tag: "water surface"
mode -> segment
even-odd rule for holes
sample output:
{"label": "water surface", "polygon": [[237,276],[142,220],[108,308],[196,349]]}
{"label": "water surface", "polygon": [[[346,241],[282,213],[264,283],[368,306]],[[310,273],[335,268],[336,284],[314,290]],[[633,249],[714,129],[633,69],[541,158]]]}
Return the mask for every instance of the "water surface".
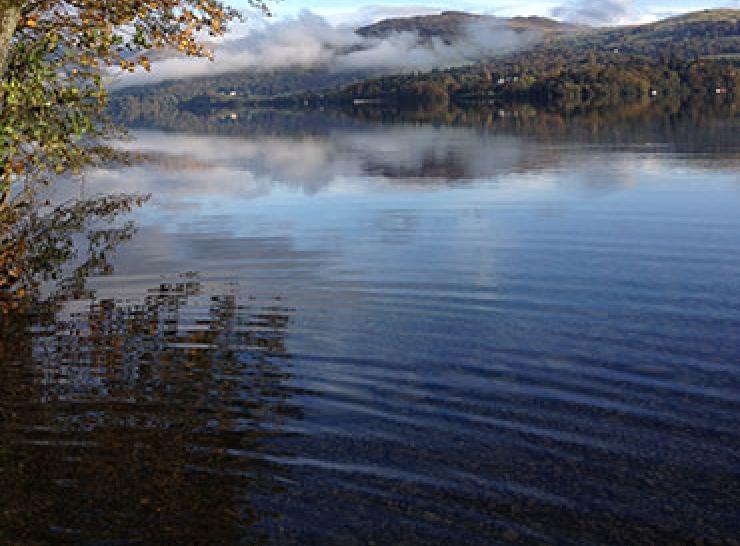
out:
{"label": "water surface", "polygon": [[146,152],[150,161],[130,168],[91,173],[83,183],[58,188],[54,199],[88,199],[118,191],[152,193],[151,200],[130,212],[78,210],[81,221],[49,221],[34,232],[36,249],[70,244],[77,254],[60,259],[27,303],[4,312],[0,341],[0,540],[8,544],[375,544],[379,545],[520,544],[738,544],[740,492],[740,151],[736,120],[681,117],[662,123],[607,124],[598,131],[582,120],[564,120],[562,130],[533,131],[502,113],[497,129],[460,125],[344,121],[270,124],[212,122],[219,130],[180,132],[138,128],[129,147]]}

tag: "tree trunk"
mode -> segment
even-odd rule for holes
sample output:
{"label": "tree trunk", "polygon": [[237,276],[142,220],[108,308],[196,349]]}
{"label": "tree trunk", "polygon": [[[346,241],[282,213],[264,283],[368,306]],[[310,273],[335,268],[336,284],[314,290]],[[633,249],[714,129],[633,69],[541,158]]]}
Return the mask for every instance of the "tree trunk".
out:
{"label": "tree trunk", "polygon": [[21,16],[21,0],[0,0],[0,77],[4,76],[10,50],[11,42],[14,33]]}
{"label": "tree trunk", "polygon": [[[11,46],[12,39],[21,16],[21,12],[22,0],[0,0],[0,81],[4,78]],[[6,187],[0,190],[0,211],[4,209],[8,206],[10,199],[10,188]],[[0,87],[0,112],[2,111],[3,105],[3,93]],[[0,171],[3,170],[4,165],[0,165]]]}

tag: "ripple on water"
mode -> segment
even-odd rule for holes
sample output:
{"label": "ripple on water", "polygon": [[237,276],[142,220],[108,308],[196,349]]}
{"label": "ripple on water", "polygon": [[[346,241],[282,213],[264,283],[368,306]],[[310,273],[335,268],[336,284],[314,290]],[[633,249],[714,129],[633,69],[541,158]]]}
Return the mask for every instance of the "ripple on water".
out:
{"label": "ripple on water", "polygon": [[[71,274],[60,284],[50,280],[23,305],[0,316],[0,544],[115,544],[486,545],[503,543],[583,545],[738,544],[740,493],[740,254],[740,192],[725,172],[680,167],[689,156],[592,147],[584,158],[572,143],[547,148],[551,169],[540,160],[526,176],[526,160],[507,171],[429,187],[366,176],[358,165],[336,165],[339,188],[293,193],[290,170],[278,164],[269,184],[274,194],[188,196],[199,207],[150,206],[137,217],[141,230],[115,252],[113,274]],[[455,131],[452,145],[439,127],[429,142],[454,148],[477,142],[476,154],[494,153],[482,134]],[[595,160],[630,166],[614,175],[631,183],[589,187]],[[239,145],[222,138],[218,148]]]}

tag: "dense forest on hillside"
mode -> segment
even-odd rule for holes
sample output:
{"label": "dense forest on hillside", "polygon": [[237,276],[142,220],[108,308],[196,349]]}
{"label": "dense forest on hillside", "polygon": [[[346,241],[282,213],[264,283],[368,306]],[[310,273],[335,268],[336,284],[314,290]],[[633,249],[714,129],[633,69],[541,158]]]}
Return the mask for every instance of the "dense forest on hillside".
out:
{"label": "dense forest on hillside", "polygon": [[702,56],[729,54],[740,54],[740,9],[706,10],[666,19],[653,23],[642,25],[602,29],[597,32],[581,34],[564,39],[563,43],[577,49],[611,50],[616,48],[625,53],[657,57],[662,55],[693,59]]}
{"label": "dense forest on hillside", "polygon": [[[224,96],[249,97],[271,97],[305,91],[316,91],[324,89],[332,89],[382,74],[379,70],[364,69],[335,71],[328,67],[317,66],[312,68],[298,68],[266,70],[248,70],[207,77],[197,77],[180,80],[171,80],[151,85],[120,89],[113,97],[114,106],[121,104],[116,99],[122,97],[132,97],[143,102],[151,98],[168,102],[186,103],[195,98]],[[498,21],[495,17],[449,11],[436,15],[388,19],[355,30],[359,36],[377,38],[385,37],[394,32],[416,32],[422,41],[427,38],[439,38],[448,43],[453,43],[463,38],[469,24],[480,21]],[[509,19],[501,19],[501,25],[522,32],[528,31],[549,32],[553,33],[571,31],[578,27],[539,17],[517,17]]]}
{"label": "dense forest on hillside", "polygon": [[337,88],[370,76],[367,71],[342,72],[332,72],[326,68],[296,69],[287,70],[249,71],[222,74],[215,77],[199,77],[188,79],[167,81],[153,85],[122,88],[110,96],[113,108],[120,108],[124,99],[131,98],[144,102],[158,102],[183,104],[200,97],[228,97],[232,92],[237,97],[271,97],[303,91],[317,91],[328,87]]}
{"label": "dense forest on hillside", "polygon": [[[320,106],[367,102],[423,105],[525,101],[540,105],[555,104],[568,108],[584,104],[600,105],[665,95],[734,95],[740,87],[740,10],[706,10],[645,25],[602,29],[585,29],[554,32],[527,49],[464,66],[443,70],[371,77],[368,72],[333,72],[326,68],[285,71],[238,73],[125,90],[113,97],[112,110],[120,117],[124,112],[145,113],[156,116],[161,112],[187,111],[201,113],[226,109],[237,111],[256,106]],[[391,29],[421,29],[428,35],[447,36],[473,16],[450,11],[447,15],[388,20],[357,31],[381,35]],[[520,18],[509,20],[528,27],[549,25],[562,30],[560,23]]]}
{"label": "dense forest on hillside", "polygon": [[569,57],[547,52],[539,55],[531,54],[512,57],[502,62],[483,64],[450,71],[436,71],[424,74],[390,76],[362,81],[337,90],[319,94],[311,93],[280,99],[274,102],[316,103],[337,104],[353,102],[371,102],[430,105],[440,103],[507,101],[526,101],[536,104],[557,104],[568,106],[584,103],[615,103],[648,96],[703,94],[731,94],[740,87],[740,73],[737,60],[720,58],[689,61],[674,57],[654,59],[647,57],[606,52]]}
{"label": "dense forest on hillside", "polygon": [[[388,76],[366,80],[326,94],[326,100],[333,102],[364,100],[405,103],[423,103],[500,100],[525,100],[540,104],[554,102],[569,104],[597,101],[611,102],[640,97],[669,94],[732,94],[740,85],[740,10],[713,10],[670,19],[653,24],[569,35],[537,46],[528,50],[464,67],[421,74]],[[313,96],[298,99],[314,101],[322,97]]]}

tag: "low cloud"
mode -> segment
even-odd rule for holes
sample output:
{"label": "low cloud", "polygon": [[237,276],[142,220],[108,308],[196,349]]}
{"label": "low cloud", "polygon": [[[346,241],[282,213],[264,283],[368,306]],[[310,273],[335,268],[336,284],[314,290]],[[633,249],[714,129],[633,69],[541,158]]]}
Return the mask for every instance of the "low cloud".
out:
{"label": "low cloud", "polygon": [[511,31],[505,21],[490,17],[472,21],[462,30],[460,39],[451,44],[437,38],[423,39],[415,32],[395,32],[383,38],[358,36],[350,26],[333,25],[321,16],[305,10],[295,18],[259,26],[248,30],[244,37],[223,42],[217,45],[215,62],[174,57],[158,61],[151,73],[141,73],[120,77],[114,84],[118,87],[149,84],[164,80],[179,79],[245,70],[265,70],[299,68],[325,68],[331,71],[367,70],[397,72],[448,67],[525,47],[538,37],[536,33]]}
{"label": "low cloud", "polygon": [[621,23],[633,18],[633,8],[634,0],[568,0],[567,2],[557,7],[552,9],[551,13],[553,17],[574,23],[593,25],[604,25]]}

